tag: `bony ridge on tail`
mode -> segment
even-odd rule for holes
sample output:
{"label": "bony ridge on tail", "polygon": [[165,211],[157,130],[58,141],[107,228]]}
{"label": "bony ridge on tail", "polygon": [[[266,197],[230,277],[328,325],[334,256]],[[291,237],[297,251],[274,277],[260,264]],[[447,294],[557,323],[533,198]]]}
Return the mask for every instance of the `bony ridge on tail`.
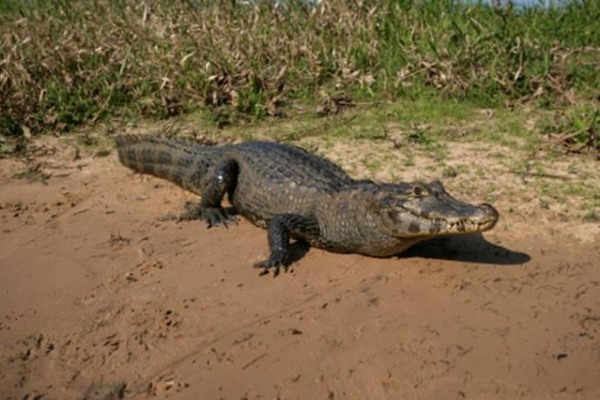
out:
{"label": "bony ridge on tail", "polygon": [[199,205],[188,218],[203,219],[209,226],[226,225],[233,219],[220,204],[226,195],[240,215],[256,225],[267,229],[270,254],[268,258],[256,264],[262,274],[272,270],[276,276],[280,268],[288,263],[290,238],[303,240],[312,246],[335,252],[360,254],[378,257],[392,256],[405,250],[418,242],[438,236],[467,234],[486,231],[494,227],[499,217],[497,210],[489,204],[472,205],[453,198],[438,180],[430,183],[416,182],[384,183],[353,179],[334,163],[296,147],[270,142],[257,141],[217,146],[203,145],[192,141],[148,135],[121,135],[116,138],[119,159],[126,166],[138,172],[151,174],[167,180],[201,196]]}

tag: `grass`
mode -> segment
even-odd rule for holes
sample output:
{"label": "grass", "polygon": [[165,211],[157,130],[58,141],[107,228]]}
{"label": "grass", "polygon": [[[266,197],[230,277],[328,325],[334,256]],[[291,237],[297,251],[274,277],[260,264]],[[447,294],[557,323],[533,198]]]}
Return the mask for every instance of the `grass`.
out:
{"label": "grass", "polygon": [[580,152],[587,148],[591,148],[600,149],[600,107],[596,104],[585,104],[556,111],[549,119],[540,121],[538,129],[541,133],[549,138],[550,142],[563,147],[568,151],[573,152]]}
{"label": "grass", "polygon": [[[272,1],[258,1],[252,6],[236,2],[192,1],[171,2],[88,0],[69,2],[58,0],[0,1],[0,134],[16,136],[28,129],[34,133],[63,130],[108,119],[165,119],[199,111],[214,126],[243,125],[267,118],[340,113],[355,104],[369,104],[376,110],[382,102],[443,103],[444,107],[391,110],[392,115],[380,116],[369,136],[377,140],[385,136],[384,127],[390,120],[438,122],[449,117],[468,118],[473,107],[511,108],[523,105],[555,110],[575,99],[595,99],[599,93],[600,3],[590,0],[573,1],[561,7],[515,9],[509,6],[464,5],[456,1],[375,0],[371,2],[332,0],[312,6],[308,2],[291,0],[277,6]],[[353,135],[351,125],[344,125],[332,134]],[[563,124],[578,127],[580,122],[570,115]],[[595,127],[597,119],[588,115],[582,119]],[[573,139],[578,143],[587,140],[584,136]]]}

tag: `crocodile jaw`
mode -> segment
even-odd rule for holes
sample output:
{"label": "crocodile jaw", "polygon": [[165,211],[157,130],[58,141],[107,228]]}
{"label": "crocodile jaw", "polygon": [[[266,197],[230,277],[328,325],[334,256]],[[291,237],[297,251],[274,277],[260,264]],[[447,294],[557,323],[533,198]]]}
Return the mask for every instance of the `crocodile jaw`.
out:
{"label": "crocodile jaw", "polygon": [[388,227],[392,236],[404,238],[413,237],[425,238],[444,235],[455,235],[468,234],[487,231],[493,228],[497,223],[499,216],[498,212],[495,208],[488,204],[483,204],[476,206],[462,203],[459,210],[447,210],[447,216],[440,212],[415,212],[414,208],[409,209],[401,207],[387,211]]}

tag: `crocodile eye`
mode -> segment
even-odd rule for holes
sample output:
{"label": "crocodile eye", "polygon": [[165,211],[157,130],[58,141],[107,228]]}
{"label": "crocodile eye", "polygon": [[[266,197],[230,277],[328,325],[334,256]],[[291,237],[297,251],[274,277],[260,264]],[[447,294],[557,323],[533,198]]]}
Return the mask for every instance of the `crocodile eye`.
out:
{"label": "crocodile eye", "polygon": [[421,197],[424,196],[425,192],[423,188],[419,186],[414,186],[412,189],[412,194],[417,197]]}

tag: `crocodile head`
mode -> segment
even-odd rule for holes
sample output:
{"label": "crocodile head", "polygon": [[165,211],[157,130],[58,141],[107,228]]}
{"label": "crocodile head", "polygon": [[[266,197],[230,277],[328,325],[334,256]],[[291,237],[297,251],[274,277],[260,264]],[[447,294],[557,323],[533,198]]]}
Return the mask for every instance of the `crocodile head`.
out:
{"label": "crocodile head", "polygon": [[427,184],[418,182],[390,185],[380,192],[375,207],[376,220],[381,229],[391,236],[418,241],[436,236],[466,234],[486,231],[492,229],[498,221],[499,215],[497,210],[489,204],[472,205],[458,200],[447,193],[442,184],[438,180]]}

